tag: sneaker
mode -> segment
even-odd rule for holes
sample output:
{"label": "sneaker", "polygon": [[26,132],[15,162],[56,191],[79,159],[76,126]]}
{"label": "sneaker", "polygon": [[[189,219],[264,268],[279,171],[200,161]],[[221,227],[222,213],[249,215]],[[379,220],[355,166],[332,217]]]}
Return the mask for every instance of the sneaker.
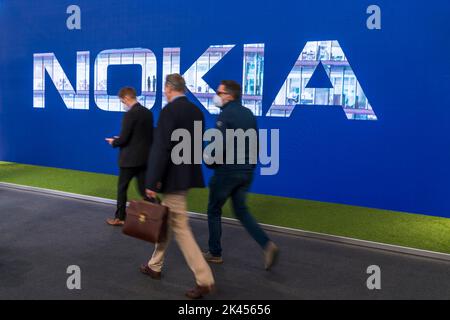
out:
{"label": "sneaker", "polygon": [[278,248],[273,242],[269,242],[266,247],[264,251],[265,269],[268,270],[276,264],[278,257],[279,253],[279,249]]}
{"label": "sneaker", "polygon": [[210,253],[211,252],[205,252],[207,253],[203,253],[203,255],[206,261],[211,263],[218,264],[222,264],[223,262],[223,260],[221,256],[215,256]]}

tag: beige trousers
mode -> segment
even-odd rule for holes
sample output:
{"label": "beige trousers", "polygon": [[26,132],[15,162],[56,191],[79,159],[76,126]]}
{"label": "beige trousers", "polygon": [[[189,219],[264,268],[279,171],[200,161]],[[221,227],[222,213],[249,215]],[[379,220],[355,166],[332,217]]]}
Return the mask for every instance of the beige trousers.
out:
{"label": "beige trousers", "polygon": [[168,194],[163,194],[163,204],[169,208],[169,219],[168,223],[169,227],[167,239],[165,242],[156,244],[154,252],[151,259],[148,264],[151,269],[157,272],[161,272],[164,262],[165,253],[173,235],[189,267],[194,274],[198,286],[212,286],[214,282],[213,274],[200,249],[195,239],[189,224],[187,209],[187,191]]}

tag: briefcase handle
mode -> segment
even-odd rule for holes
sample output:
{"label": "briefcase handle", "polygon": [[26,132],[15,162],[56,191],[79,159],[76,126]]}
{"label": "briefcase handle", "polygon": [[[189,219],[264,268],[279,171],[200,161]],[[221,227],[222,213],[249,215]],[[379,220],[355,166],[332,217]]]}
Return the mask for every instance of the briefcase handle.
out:
{"label": "briefcase handle", "polygon": [[162,202],[159,196],[157,196],[154,198],[152,198],[145,196],[143,200],[148,202],[157,204],[161,204]]}

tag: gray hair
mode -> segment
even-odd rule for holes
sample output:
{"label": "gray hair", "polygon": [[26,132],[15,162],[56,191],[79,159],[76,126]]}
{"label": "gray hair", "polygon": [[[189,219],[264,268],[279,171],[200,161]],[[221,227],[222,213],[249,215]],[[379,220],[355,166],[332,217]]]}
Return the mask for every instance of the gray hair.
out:
{"label": "gray hair", "polygon": [[179,74],[175,73],[176,74],[171,74],[167,75],[165,85],[173,88],[173,90],[181,92],[186,92],[186,83],[183,77]]}

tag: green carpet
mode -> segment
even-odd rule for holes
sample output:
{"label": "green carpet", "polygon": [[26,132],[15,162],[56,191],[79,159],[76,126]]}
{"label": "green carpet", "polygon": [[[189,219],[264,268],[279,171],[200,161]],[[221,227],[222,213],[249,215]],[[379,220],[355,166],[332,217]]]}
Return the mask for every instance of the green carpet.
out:
{"label": "green carpet", "polygon": [[[254,216],[263,223],[329,234],[410,247],[446,253],[450,253],[450,219],[359,207],[254,194],[249,196],[249,205]],[[115,199],[117,176],[18,164],[12,163],[0,162],[0,181],[63,191],[106,198]],[[202,213],[206,210],[208,191],[206,189],[191,191],[189,198],[189,210]],[[224,216],[233,217],[228,203],[224,210]],[[130,198],[139,198],[134,186],[130,190]]]}

